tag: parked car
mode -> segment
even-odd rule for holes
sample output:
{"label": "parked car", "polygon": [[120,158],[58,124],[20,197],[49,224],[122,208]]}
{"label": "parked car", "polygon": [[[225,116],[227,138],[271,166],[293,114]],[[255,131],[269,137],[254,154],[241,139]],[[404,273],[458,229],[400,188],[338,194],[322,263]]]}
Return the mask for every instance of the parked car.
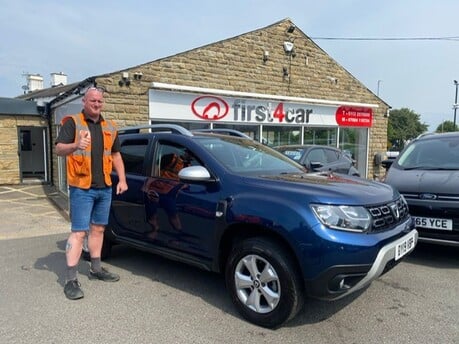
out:
{"label": "parked car", "polygon": [[274,149],[282,153],[288,157],[306,167],[310,172],[325,171],[329,171],[356,176],[360,176],[359,171],[354,167],[355,161],[350,156],[349,152],[344,152],[337,148],[319,145],[285,145],[273,147]]}
{"label": "parked car", "polygon": [[405,198],[409,205],[410,213],[414,218],[421,241],[431,243],[459,246],[459,132],[438,134],[429,134],[423,135],[414,140],[403,150],[394,162],[385,162],[388,169],[385,179],[386,183],[395,187]]}
{"label": "parked car", "polygon": [[[231,300],[242,316],[252,323],[269,328],[278,327],[296,315],[303,306],[305,295],[330,300],[342,298],[366,286],[394,266],[413,250],[417,242],[417,236],[405,200],[391,186],[356,177],[326,173],[306,173],[304,167],[265,145],[243,137],[204,132],[191,132],[178,125],[148,125],[149,132],[143,132],[141,127],[120,130],[121,153],[124,160],[129,190],[119,196],[114,189],[109,223],[104,240],[102,255],[106,259],[113,244],[124,244],[196,266],[202,269],[224,274]],[[114,185],[118,177],[113,173]]]}

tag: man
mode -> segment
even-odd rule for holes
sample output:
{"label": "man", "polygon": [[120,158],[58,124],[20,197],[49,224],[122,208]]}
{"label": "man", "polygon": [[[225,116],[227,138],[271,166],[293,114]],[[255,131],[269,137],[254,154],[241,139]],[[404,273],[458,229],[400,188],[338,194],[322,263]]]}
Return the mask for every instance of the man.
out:
{"label": "man", "polygon": [[76,115],[67,116],[61,121],[62,126],[56,141],[56,151],[58,155],[67,157],[67,180],[69,187],[70,215],[71,219],[71,232],[66,245],[66,257],[67,269],[64,290],[66,297],[72,300],[80,299],[84,296],[77,278],[77,270],[82,251],[85,236],[89,234],[88,245],[91,261],[89,279],[97,279],[108,282],[115,282],[119,280],[119,276],[101,267],[101,255],[105,226],[108,222],[112,194],[110,173],[114,168],[120,180],[116,186],[116,194],[124,193],[127,189],[124,166],[120,152],[120,145],[115,124],[111,121],[104,119],[101,113],[103,105],[103,89],[90,86],[83,98],[83,111]]}

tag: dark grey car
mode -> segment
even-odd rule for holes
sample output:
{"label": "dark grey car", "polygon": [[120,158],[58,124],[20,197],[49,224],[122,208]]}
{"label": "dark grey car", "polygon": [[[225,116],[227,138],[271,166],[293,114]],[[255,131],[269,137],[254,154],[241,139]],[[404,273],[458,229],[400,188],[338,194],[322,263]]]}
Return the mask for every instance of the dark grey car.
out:
{"label": "dark grey car", "polygon": [[329,171],[356,176],[360,176],[359,171],[354,166],[354,161],[349,156],[349,155],[337,148],[328,146],[316,145],[284,145],[275,147],[273,148],[306,167],[310,172]]}
{"label": "dark grey car", "polygon": [[385,182],[395,187],[405,198],[409,206],[409,212],[414,218],[419,234],[419,241],[449,245],[459,246],[459,132],[438,134],[426,134],[412,141],[391,165],[387,172]]}

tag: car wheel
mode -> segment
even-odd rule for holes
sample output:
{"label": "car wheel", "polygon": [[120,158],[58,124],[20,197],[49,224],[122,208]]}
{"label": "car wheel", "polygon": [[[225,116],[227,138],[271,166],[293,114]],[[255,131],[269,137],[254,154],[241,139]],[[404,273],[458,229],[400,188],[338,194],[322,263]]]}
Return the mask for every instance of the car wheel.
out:
{"label": "car wheel", "polygon": [[249,238],[233,246],[226,266],[225,277],[227,286],[232,300],[238,310],[245,319],[257,325],[268,328],[274,328],[279,326],[291,319],[299,312],[304,302],[303,289],[300,274],[297,270],[290,254],[281,246],[269,238]]}

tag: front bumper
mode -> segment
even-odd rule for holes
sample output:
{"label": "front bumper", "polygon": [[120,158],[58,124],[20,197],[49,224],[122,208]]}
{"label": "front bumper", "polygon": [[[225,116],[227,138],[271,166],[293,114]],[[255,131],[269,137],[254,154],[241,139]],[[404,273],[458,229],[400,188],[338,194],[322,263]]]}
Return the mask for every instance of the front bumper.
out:
{"label": "front bumper", "polygon": [[306,280],[305,284],[309,295],[320,299],[335,300],[342,298],[356,291],[369,285],[372,281],[376,279],[399,263],[403,258],[396,260],[397,254],[396,250],[401,244],[405,243],[410,239],[414,240],[412,247],[403,255],[406,256],[414,250],[418,240],[418,231],[414,229],[408,233],[394,241],[391,242],[381,248],[378,253],[375,260],[372,265],[356,265],[334,266],[330,268],[318,278],[313,280]]}

